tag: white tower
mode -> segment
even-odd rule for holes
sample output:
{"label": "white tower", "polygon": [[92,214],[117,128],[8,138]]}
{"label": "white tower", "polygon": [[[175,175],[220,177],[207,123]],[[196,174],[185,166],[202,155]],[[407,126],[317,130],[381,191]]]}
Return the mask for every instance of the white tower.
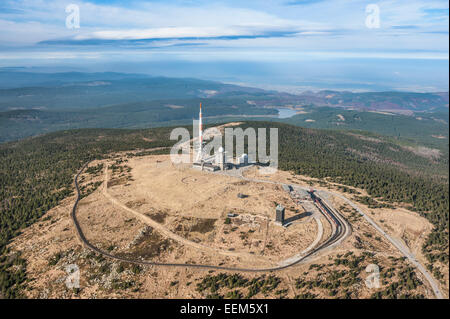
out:
{"label": "white tower", "polygon": [[199,162],[201,162],[203,158],[203,150],[202,152],[203,141],[202,122],[202,105],[200,102],[199,120],[199,133],[198,138],[199,140],[197,157],[196,161]]}
{"label": "white tower", "polygon": [[226,163],[225,156],[225,152],[223,147],[221,146],[218,150],[218,154],[216,156],[216,162],[219,166],[222,171],[225,170],[225,161]]}

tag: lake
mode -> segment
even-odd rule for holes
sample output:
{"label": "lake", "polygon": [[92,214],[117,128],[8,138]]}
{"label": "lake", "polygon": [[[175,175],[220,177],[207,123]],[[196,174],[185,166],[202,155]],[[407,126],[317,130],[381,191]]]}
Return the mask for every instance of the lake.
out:
{"label": "lake", "polygon": [[285,118],[289,118],[295,115],[296,113],[296,111],[288,108],[277,108],[278,112],[279,112],[278,117],[278,118],[282,119]]}

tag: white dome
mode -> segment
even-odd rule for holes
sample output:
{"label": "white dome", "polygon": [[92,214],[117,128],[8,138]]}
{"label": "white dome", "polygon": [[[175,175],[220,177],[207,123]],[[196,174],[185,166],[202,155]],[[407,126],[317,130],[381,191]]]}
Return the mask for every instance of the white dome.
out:
{"label": "white dome", "polygon": [[221,146],[220,148],[219,146],[218,152],[220,153],[224,152],[224,148]]}

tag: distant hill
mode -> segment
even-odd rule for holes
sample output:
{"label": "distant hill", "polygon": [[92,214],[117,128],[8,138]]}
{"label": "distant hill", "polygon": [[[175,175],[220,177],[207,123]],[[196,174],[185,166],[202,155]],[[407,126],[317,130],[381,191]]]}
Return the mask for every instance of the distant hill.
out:
{"label": "distant hill", "polygon": [[262,94],[272,95],[271,93],[258,89],[249,88],[215,82],[192,79],[183,79],[156,77],[113,79],[99,76],[88,81],[72,82],[65,82],[58,85],[46,85],[4,89],[0,89],[0,111],[6,111],[18,109],[28,109],[32,108],[50,110],[78,110],[125,103],[131,103],[165,99],[179,99],[221,97],[235,98],[244,95],[251,94],[255,95]]}
{"label": "distant hill", "polygon": [[148,75],[136,74],[130,74],[111,72],[88,73],[78,72],[65,72],[55,73],[33,72],[27,71],[23,69],[13,70],[0,68],[0,88],[3,89],[14,88],[29,87],[58,86],[71,83],[104,80],[109,80],[113,81],[128,79],[148,78]]}
{"label": "distant hill", "polygon": [[277,119],[278,110],[271,108],[259,108],[241,99],[228,99],[210,98],[206,101],[199,98],[186,99],[160,100],[144,102],[128,103],[84,110],[39,110],[31,109],[0,112],[0,142],[14,140],[39,134],[61,130],[79,128],[139,128],[191,124],[193,118],[198,118],[198,105],[203,100],[205,107],[204,115],[206,123],[218,123],[226,121],[243,120],[269,120],[287,123],[302,127],[341,130],[358,130],[371,132],[388,136],[401,141],[424,145],[448,152],[449,131],[448,112],[422,112],[414,116],[409,116],[391,113],[385,113],[339,109],[330,107],[303,107],[299,113],[291,118],[283,119]]}
{"label": "distant hill", "polygon": [[317,93],[311,93],[307,92],[300,95],[306,103],[310,103],[319,106],[328,106],[350,108],[354,108],[360,110],[367,110],[393,112],[404,114],[411,114],[416,111],[424,111],[441,110],[448,107],[448,92],[434,93],[391,92],[375,92],[357,93],[347,92],[325,91],[321,91]]}
{"label": "distant hill", "polygon": [[410,116],[388,112],[372,111],[347,110],[341,108],[308,106],[300,109],[296,115],[290,118],[281,121],[303,127],[342,130],[360,130],[390,136],[396,139],[408,140],[415,143],[419,143],[448,150],[449,132],[449,124],[448,122],[449,114],[448,110],[439,112],[415,112]]}
{"label": "distant hill", "polygon": [[448,92],[435,93],[381,92],[358,93],[329,91],[307,92],[297,95],[196,79],[156,77],[141,74],[68,72],[64,73],[36,73],[19,70],[0,69],[0,136],[0,142],[8,141],[53,131],[76,128],[140,128],[167,125],[187,124],[197,116],[199,102],[204,102],[208,122],[216,122],[222,120],[277,118],[278,108],[287,107],[296,110],[299,114],[283,121],[300,126],[331,129],[362,130],[383,134],[397,138],[407,138],[416,142],[448,147]]}
{"label": "distant hill", "polygon": [[0,111],[30,108],[57,109],[83,109],[122,103],[138,102],[161,99],[188,98],[198,97],[205,98],[239,98],[251,100],[257,107],[268,107],[288,105],[301,106],[309,105],[393,112],[410,115],[414,112],[423,111],[442,111],[448,108],[449,101],[448,92],[432,93],[390,92],[371,92],[361,93],[330,91],[306,92],[298,95],[209,81],[187,78],[178,78],[156,77],[140,74],[129,74],[109,72],[101,73],[83,73],[77,72],[55,73],[39,73],[5,70],[0,69]]}
{"label": "distant hill", "polygon": [[[29,109],[0,112],[0,142],[18,139],[39,134],[62,130],[78,128],[140,128],[184,124],[192,124],[192,119],[198,118],[199,103],[205,100],[198,98],[189,99],[172,99],[127,103],[104,107],[79,110],[47,110]],[[205,106],[205,116],[223,120],[225,116],[233,116],[239,119],[243,116],[259,116],[276,117],[278,113],[277,109],[258,108],[241,99],[229,99],[209,98]]]}

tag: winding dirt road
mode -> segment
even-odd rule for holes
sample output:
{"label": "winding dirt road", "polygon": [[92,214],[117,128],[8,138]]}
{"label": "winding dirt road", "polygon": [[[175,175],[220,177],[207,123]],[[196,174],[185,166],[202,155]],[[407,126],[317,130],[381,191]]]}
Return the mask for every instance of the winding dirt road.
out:
{"label": "winding dirt road", "polygon": [[[109,253],[100,249],[89,242],[86,238],[76,217],[76,210],[81,196],[78,183],[78,177],[89,163],[86,163],[76,175],[74,181],[77,193],[77,198],[72,209],[71,216],[79,239],[85,247],[108,258],[119,261],[135,264],[155,266],[180,267],[234,271],[249,272],[265,272],[278,271],[295,265],[305,261],[309,257],[327,248],[332,248],[341,242],[351,231],[351,227],[349,223],[322,198],[332,195],[341,198],[355,209],[381,234],[395,247],[421,272],[432,288],[437,299],[443,299],[444,297],[440,290],[439,286],[431,275],[408,248],[390,236],[366,214],[354,203],[342,195],[329,191],[320,190],[316,193],[322,195],[319,198],[330,215],[324,214],[326,218],[335,224],[334,231],[331,237],[319,246],[311,249],[312,245],[300,253],[284,261],[276,267],[255,269],[250,268],[228,267],[212,265],[169,263],[161,263],[157,262],[136,260],[112,255]],[[129,208],[113,197],[107,191],[107,185],[108,175],[106,166],[105,171],[105,179],[103,189],[103,194],[112,202],[132,214],[164,235],[185,245],[213,253],[219,253],[230,256],[237,257],[244,257],[239,253],[219,250],[190,241],[185,238],[173,233],[160,224],[154,221],[150,218]],[[281,185],[289,185],[283,183],[271,181],[246,178],[240,174],[234,176],[248,181],[255,182],[269,183]],[[297,188],[306,189],[298,185],[288,184]],[[258,257],[252,255],[252,259]]]}
{"label": "winding dirt road", "polygon": [[[79,189],[78,178],[89,163],[86,163],[75,176],[74,181],[77,193],[77,198],[71,212],[71,217],[74,224],[77,235],[80,241],[85,247],[110,259],[135,264],[157,266],[178,267],[222,270],[248,272],[265,272],[278,271],[295,265],[306,260],[309,257],[337,242],[346,237],[347,231],[340,231],[336,232],[327,240],[318,247],[311,249],[309,247],[303,252],[295,256],[296,258],[292,262],[273,267],[263,268],[248,268],[230,267],[211,265],[172,263],[165,263],[137,260],[113,255],[93,245],[87,240],[77,219],[76,214],[78,204],[81,198],[81,194]],[[108,178],[107,171],[108,167],[106,165],[105,172],[105,179],[103,189],[103,194],[113,203],[124,209],[166,236],[181,243],[189,246],[216,254],[218,251],[210,247],[195,243],[170,231],[160,224],[154,221],[147,216],[137,212],[129,208],[116,199],[107,192],[107,182]],[[221,251],[230,256],[236,256],[237,253],[233,252]],[[253,260],[256,256],[252,255]]]}

